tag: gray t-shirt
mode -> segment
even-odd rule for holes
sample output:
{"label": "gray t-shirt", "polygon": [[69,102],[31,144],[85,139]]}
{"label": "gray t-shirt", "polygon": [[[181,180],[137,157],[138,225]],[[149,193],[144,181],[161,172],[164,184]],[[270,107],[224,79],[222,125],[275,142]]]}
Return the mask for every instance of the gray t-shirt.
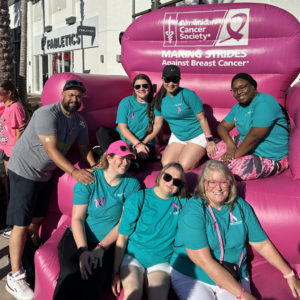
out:
{"label": "gray t-shirt", "polygon": [[8,169],[25,178],[36,181],[44,182],[49,180],[52,176],[52,172],[56,168],[56,164],[49,158],[41,141],[37,135],[53,136],[57,136],[58,142],[58,150],[64,155],[66,154],[75,140],[77,144],[82,145],[88,144],[88,129],[85,121],[78,113],[74,113],[70,116],[65,115],[61,107],[61,103],[59,102],[51,105],[44,106],[35,111],[28,126],[14,147],[8,165]]}

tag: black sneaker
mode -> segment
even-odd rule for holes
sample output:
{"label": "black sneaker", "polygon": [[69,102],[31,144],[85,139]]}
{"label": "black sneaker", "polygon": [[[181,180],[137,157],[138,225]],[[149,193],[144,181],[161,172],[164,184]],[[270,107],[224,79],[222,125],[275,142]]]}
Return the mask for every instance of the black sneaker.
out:
{"label": "black sneaker", "polygon": [[99,158],[101,158],[101,156],[102,156],[104,152],[101,148],[100,146],[96,146],[94,147],[93,147],[92,151],[95,156]]}
{"label": "black sneaker", "polygon": [[129,169],[127,170],[130,172],[138,173],[139,171],[139,164],[136,162],[132,162],[130,165]]}

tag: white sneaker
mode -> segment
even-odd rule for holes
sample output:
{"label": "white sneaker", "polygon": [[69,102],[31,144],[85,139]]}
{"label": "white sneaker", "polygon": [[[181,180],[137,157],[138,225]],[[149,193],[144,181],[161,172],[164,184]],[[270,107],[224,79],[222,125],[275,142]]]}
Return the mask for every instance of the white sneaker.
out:
{"label": "white sneaker", "polygon": [[5,236],[5,238],[9,239],[10,236],[13,228],[12,226],[7,226],[9,227],[5,228],[3,235],[4,238]]}
{"label": "white sneaker", "polygon": [[19,271],[13,275],[12,276],[12,272],[8,273],[7,278],[6,286],[6,290],[13,295],[16,299],[21,300],[33,300],[34,298],[34,293],[27,282],[26,281],[26,274],[25,270],[21,269],[23,270]]}

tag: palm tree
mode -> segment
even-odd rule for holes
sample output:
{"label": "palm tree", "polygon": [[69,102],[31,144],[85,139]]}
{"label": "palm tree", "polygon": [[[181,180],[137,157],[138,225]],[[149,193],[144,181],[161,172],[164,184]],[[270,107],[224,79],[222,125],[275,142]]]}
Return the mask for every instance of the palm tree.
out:
{"label": "palm tree", "polygon": [[0,82],[6,80],[10,80],[14,81],[13,70],[13,56],[11,40],[10,33],[10,25],[9,27],[10,22],[8,6],[8,0],[0,0]]}
{"label": "palm tree", "polygon": [[21,100],[25,107],[27,107],[27,4],[28,0],[21,0],[21,10],[22,14],[21,27],[21,36],[20,57],[20,67],[18,83],[19,83],[19,96]]}

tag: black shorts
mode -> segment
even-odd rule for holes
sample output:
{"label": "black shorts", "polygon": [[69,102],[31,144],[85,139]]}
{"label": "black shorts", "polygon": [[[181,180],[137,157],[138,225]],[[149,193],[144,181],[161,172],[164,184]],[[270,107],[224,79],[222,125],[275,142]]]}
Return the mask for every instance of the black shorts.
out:
{"label": "black shorts", "polygon": [[1,151],[0,152],[0,179],[6,176],[6,173],[4,163],[4,158],[5,154],[3,150]]}
{"label": "black shorts", "polygon": [[51,196],[52,183],[51,179],[46,182],[41,182],[30,180],[18,175],[10,170],[8,170],[8,178],[9,200],[6,223],[8,225],[27,226],[31,224],[32,218],[39,217],[45,217],[47,213],[48,208]]}

